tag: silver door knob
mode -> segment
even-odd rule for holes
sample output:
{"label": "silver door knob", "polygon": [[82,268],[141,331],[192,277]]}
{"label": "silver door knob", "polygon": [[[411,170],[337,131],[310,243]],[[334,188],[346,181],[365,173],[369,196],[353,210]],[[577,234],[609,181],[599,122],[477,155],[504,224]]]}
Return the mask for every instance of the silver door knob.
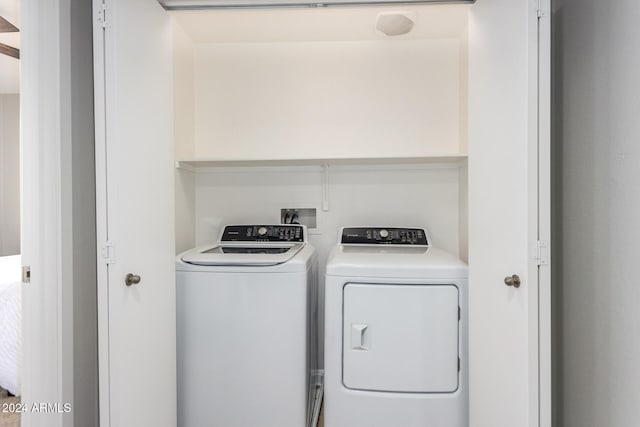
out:
{"label": "silver door knob", "polygon": [[141,277],[138,275],[132,274],[130,273],[126,275],[125,279],[125,283],[127,286],[131,286],[135,284],[137,284],[141,281]]}
{"label": "silver door knob", "polygon": [[521,280],[519,276],[515,274],[511,275],[513,276],[509,276],[505,277],[504,282],[507,286],[512,286],[515,288],[519,288],[521,284]]}

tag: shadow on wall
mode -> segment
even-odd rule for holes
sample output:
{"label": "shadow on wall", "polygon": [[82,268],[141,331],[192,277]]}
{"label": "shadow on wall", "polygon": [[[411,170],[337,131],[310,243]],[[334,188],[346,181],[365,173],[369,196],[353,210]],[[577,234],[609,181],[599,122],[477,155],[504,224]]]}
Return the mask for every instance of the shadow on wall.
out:
{"label": "shadow on wall", "polygon": [[637,284],[637,243],[640,238],[640,193],[636,187],[640,177],[640,159],[637,76],[640,72],[640,29],[637,25],[640,9],[638,2],[604,2],[597,0],[554,0],[553,24],[553,98],[552,102],[553,134],[553,251],[554,399],[554,426],[567,427],[629,426],[638,424],[640,387],[637,362],[640,357],[640,340],[637,333],[640,323],[637,306],[640,290]]}

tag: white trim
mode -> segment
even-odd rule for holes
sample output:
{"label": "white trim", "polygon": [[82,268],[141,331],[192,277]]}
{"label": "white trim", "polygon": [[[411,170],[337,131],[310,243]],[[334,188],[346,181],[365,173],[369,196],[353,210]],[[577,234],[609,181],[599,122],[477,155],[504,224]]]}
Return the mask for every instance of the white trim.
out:
{"label": "white trim", "polygon": [[[71,13],[67,10],[70,6],[70,0],[60,0],[58,17],[59,39],[58,63],[59,77],[59,110],[58,115],[60,135],[60,140],[58,148],[58,165],[57,177],[60,191],[57,202],[59,207],[58,230],[58,242],[59,246],[58,257],[59,278],[58,291],[58,328],[60,340],[59,345],[59,363],[61,375],[59,386],[62,402],[69,402],[73,409],[74,400],[74,297],[73,292],[74,276],[73,269],[74,265],[73,252],[73,185],[72,176],[73,160],[72,145],[71,56]],[[74,419],[73,414],[62,415],[62,426],[67,427],[73,427]]]}
{"label": "white trim", "polygon": [[436,167],[440,165],[466,165],[468,158],[467,154],[451,154],[453,155],[408,157],[396,158],[359,158],[313,159],[283,159],[261,160],[180,160],[175,162],[175,168],[195,172],[223,169],[248,170],[256,170],[260,168],[266,170],[281,170],[281,168],[301,168],[330,166],[335,167],[363,167],[382,168],[386,167],[406,169],[408,167]]}
{"label": "white trim", "polygon": [[[73,396],[65,396],[65,381],[73,381],[72,372],[65,372],[62,357],[69,337],[63,335],[63,318],[63,303],[68,301],[64,296],[62,254],[62,178],[61,155],[63,151],[61,110],[69,108],[68,99],[63,99],[61,76],[62,32],[60,15],[63,8],[60,0],[41,2],[37,0],[22,0],[21,5],[21,140],[21,207],[22,219],[21,230],[22,264],[31,266],[31,282],[23,287],[23,329],[22,402],[28,405],[36,403],[63,403]],[[27,412],[22,414],[21,426],[26,427],[62,427],[64,414]]]}
{"label": "white trim", "polygon": [[107,115],[106,108],[106,86],[105,65],[106,43],[105,36],[106,26],[104,22],[106,0],[93,0],[94,81],[95,146],[96,192],[96,243],[98,247],[97,256],[97,280],[98,320],[98,354],[99,396],[100,426],[110,427],[110,416],[109,333],[108,263],[103,257],[101,249],[109,240],[107,223],[107,191],[106,126]]}
{"label": "white trim", "polygon": [[284,165],[264,166],[257,164],[253,166],[211,166],[195,167],[190,165],[182,166],[176,169],[199,175],[204,174],[231,174],[254,173],[322,173],[324,167],[330,167],[332,171],[341,172],[349,172],[356,171],[361,172],[368,171],[381,172],[414,171],[452,169],[467,168],[466,158],[464,161],[457,161],[437,163],[408,163],[404,164],[400,163],[396,164],[368,164],[336,165],[327,164],[321,165],[317,165],[311,164],[303,166]]}
{"label": "white trim", "polygon": [[538,124],[539,103],[538,96],[538,0],[529,0],[528,36],[529,86],[529,106],[528,175],[528,204],[529,208],[528,233],[529,250],[528,287],[528,324],[529,366],[528,385],[529,427],[539,427],[539,350],[538,335],[539,331],[538,320],[539,301],[538,294],[539,272],[537,260],[538,248],[538,227],[539,217],[538,194],[539,167],[538,162],[538,137],[539,133]]}
{"label": "white trim", "polygon": [[[551,185],[550,181],[551,173],[551,38],[550,12],[551,8],[550,0],[539,0],[541,13],[539,21],[538,56],[538,100],[539,106],[538,115],[538,169],[539,173],[538,190],[538,240],[551,242]],[[539,427],[552,427],[552,398],[551,335],[551,252],[554,248],[548,247],[546,255],[548,263],[539,267],[539,289],[538,293],[539,303],[538,312],[539,334]]]}
{"label": "white trim", "polygon": [[298,8],[321,7],[378,6],[395,6],[400,7],[415,4],[444,3],[472,3],[476,0],[338,0],[246,0],[242,1],[232,0],[158,0],[161,5],[167,10],[210,10],[259,9]]}
{"label": "white trim", "polygon": [[[550,242],[550,72],[550,29],[548,13],[550,9],[550,0],[530,0],[529,39],[529,60],[532,65],[529,80],[530,102],[529,157],[529,240],[532,244],[530,260],[528,298],[529,302],[529,427],[551,427],[551,356],[550,345],[551,341],[550,320],[550,263],[540,265],[540,242]],[[546,259],[550,259],[550,249],[547,245]]]}

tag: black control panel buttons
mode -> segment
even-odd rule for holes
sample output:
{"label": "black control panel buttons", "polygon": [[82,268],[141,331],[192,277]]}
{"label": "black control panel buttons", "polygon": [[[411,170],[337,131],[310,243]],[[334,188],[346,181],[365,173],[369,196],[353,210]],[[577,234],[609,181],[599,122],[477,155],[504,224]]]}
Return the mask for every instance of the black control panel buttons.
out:
{"label": "black control panel buttons", "polygon": [[221,240],[224,242],[236,241],[241,242],[304,242],[304,227],[297,225],[233,225],[225,227]]}
{"label": "black control panel buttons", "polygon": [[392,245],[407,245],[426,246],[429,244],[424,229],[382,227],[378,228],[370,227],[349,227],[342,230],[341,243],[346,244],[369,244]]}

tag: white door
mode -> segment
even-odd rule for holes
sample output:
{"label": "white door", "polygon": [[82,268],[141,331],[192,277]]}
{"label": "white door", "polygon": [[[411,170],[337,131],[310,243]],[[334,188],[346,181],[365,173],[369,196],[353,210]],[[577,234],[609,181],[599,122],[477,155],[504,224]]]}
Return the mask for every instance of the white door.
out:
{"label": "white door", "polygon": [[[548,392],[539,388],[540,365],[539,308],[543,306],[539,298],[540,282],[539,266],[534,257],[536,242],[545,231],[541,226],[549,217],[548,206],[541,202],[547,195],[538,183],[543,150],[549,139],[542,139],[538,130],[549,107],[542,108],[538,101],[541,90],[538,69],[538,55],[549,57],[548,46],[539,44],[537,4],[548,7],[548,2],[536,0],[479,0],[471,9],[469,31],[469,263],[470,411],[471,427],[505,427],[548,426],[549,418],[540,418],[539,397]],[[521,287],[507,286],[505,277],[520,276]]]}
{"label": "white door", "polygon": [[[99,260],[98,296],[99,300],[100,410],[101,425],[115,427],[176,426],[176,391],[174,245],[172,64],[171,31],[169,17],[155,0],[106,0],[104,12],[102,0],[95,0],[94,48],[96,100],[96,153]],[[139,283],[126,286],[126,274],[141,276]]]}
{"label": "white door", "polygon": [[[428,285],[370,284],[350,283],[343,287],[343,383],[346,388],[358,390],[421,393],[453,393],[459,388],[459,294],[456,285]],[[402,312],[390,311],[387,307],[402,307]]]}

